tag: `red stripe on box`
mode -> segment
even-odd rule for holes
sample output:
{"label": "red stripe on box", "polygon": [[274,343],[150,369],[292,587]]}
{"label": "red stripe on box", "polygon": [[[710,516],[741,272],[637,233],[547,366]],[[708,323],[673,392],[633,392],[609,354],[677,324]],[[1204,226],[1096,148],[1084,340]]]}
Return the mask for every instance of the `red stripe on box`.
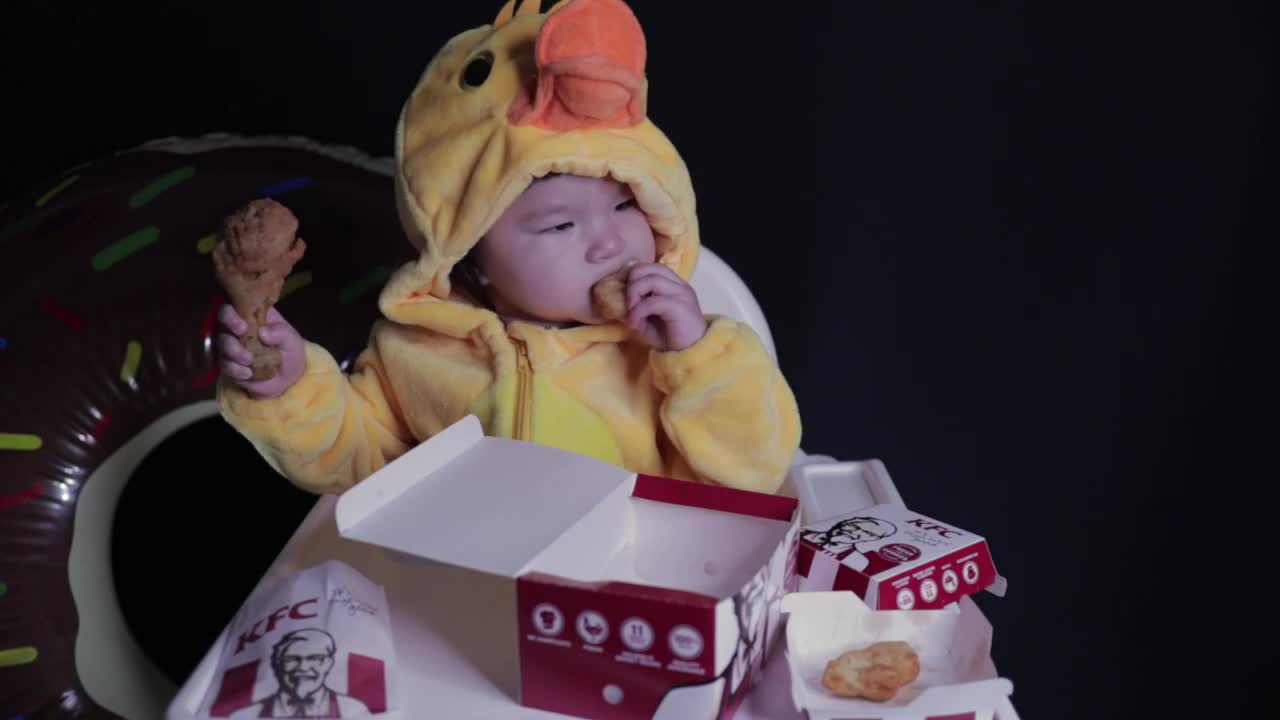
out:
{"label": "red stripe on box", "polygon": [[968,713],[940,716],[929,716],[924,720],[976,720],[976,713]]}
{"label": "red stripe on box", "polygon": [[230,668],[223,674],[217,696],[210,711],[211,717],[228,717],[235,711],[252,704],[252,693],[257,674],[258,659],[246,664]]}
{"label": "red stripe on box", "polygon": [[837,569],[832,590],[839,591],[849,590],[865,600],[869,587],[869,579],[861,573],[842,563]]}
{"label": "red stripe on box", "polygon": [[799,576],[808,577],[815,557],[816,552],[814,548],[807,543],[801,542],[798,549],[796,571]]}
{"label": "red stripe on box", "polygon": [[537,585],[545,585],[594,592],[606,597],[620,597],[673,604],[680,604],[702,608],[714,608],[719,602],[717,598],[704,594],[654,586],[612,581],[585,582],[550,574],[538,572],[531,572],[519,577],[519,582]]}
{"label": "red stripe on box", "polygon": [[792,518],[798,502],[793,498],[754,492],[706,484],[647,475],[638,475],[632,496],[672,504],[716,510],[788,522]]}
{"label": "red stripe on box", "polygon": [[383,713],[387,708],[385,666],[382,660],[350,652],[348,660],[348,694],[362,701],[372,713]]}

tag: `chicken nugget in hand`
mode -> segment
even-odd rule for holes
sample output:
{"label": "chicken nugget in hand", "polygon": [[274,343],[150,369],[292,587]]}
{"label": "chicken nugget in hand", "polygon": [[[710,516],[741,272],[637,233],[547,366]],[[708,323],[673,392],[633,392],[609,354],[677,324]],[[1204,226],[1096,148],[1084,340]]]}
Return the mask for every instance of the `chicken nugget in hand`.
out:
{"label": "chicken nugget in hand", "polygon": [[900,688],[916,680],[920,671],[918,656],[907,643],[899,641],[886,641],[876,643],[866,648],[847,652],[828,663],[822,677],[822,684],[835,695],[853,698],[859,697],[878,702],[891,700]]}
{"label": "chicken nugget in hand", "polygon": [[620,321],[626,318],[628,311],[626,292],[628,276],[632,265],[629,265],[599,280],[592,288],[592,298],[594,306],[600,316],[609,321]]}

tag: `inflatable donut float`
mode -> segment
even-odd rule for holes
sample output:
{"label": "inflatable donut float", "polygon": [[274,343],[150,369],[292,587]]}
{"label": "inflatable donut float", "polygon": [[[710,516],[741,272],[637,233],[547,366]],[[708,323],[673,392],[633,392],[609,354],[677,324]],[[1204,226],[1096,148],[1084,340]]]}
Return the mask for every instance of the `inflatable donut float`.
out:
{"label": "inflatable donut float", "polygon": [[71,170],[0,208],[0,551],[0,719],[161,717],[166,704],[316,500],[279,478],[216,414],[215,309],[224,301],[208,255],[223,217],[253,198],[276,197],[296,214],[308,251],[289,277],[278,308],[307,338],[326,347],[345,367],[364,346],[377,311],[377,293],[391,270],[413,257],[395,211],[390,159],[374,160],[352,149],[327,147],[296,138],[211,137],[156,141]]}

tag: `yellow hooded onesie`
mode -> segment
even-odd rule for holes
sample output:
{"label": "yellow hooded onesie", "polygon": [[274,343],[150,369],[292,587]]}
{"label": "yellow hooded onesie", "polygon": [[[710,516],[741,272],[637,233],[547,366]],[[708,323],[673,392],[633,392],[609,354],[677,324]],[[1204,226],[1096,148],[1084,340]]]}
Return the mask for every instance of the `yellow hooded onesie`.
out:
{"label": "yellow hooded onesie", "polygon": [[725,317],[710,317],[707,335],[685,350],[666,352],[651,349],[620,323],[553,328],[517,321],[508,323],[451,288],[450,271],[533,179],[552,173],[613,178],[629,185],[655,232],[659,260],[687,280],[694,268],[699,241],[694,195],[687,169],[671,142],[645,117],[644,38],[636,18],[621,0],[563,0],[543,14],[537,0],[526,0],[518,11],[510,0],[493,23],[461,33],[447,43],[428,66],[402,110],[396,133],[396,194],[403,225],[422,254],[391,277],[379,299],[382,316],[348,377],[324,348],[307,343],[305,376],[278,398],[254,399],[224,376],[217,387],[221,412],[285,478],[312,492],[341,492],[464,416],[475,413],[491,435],[534,441],[589,455],[638,472],[767,492],[776,491],[800,442],[800,422],[793,393],[750,327]]}

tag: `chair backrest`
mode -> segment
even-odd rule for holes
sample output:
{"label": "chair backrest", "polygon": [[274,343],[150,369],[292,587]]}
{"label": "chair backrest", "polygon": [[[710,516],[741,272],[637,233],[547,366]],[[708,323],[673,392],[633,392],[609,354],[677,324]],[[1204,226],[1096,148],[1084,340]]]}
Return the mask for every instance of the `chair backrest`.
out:
{"label": "chair backrest", "polygon": [[699,250],[699,259],[691,280],[705,314],[723,315],[747,324],[756,332],[772,357],[777,360],[775,347],[769,328],[762,310],[752,294],[740,277],[733,271],[725,261],[704,246]]}

